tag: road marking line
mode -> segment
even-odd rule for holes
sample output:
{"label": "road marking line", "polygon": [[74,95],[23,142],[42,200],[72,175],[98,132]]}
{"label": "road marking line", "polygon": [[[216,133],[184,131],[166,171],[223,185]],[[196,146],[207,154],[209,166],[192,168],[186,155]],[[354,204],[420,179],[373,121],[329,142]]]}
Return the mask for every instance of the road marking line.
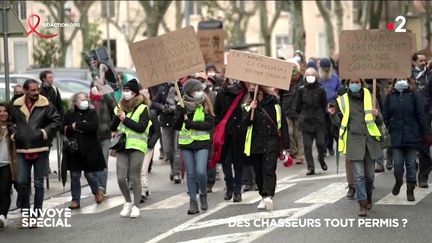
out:
{"label": "road marking line", "polygon": [[[234,205],[249,204],[253,204],[261,200],[262,198],[257,192],[249,191],[251,192],[243,193],[242,196],[242,201],[237,203],[231,203]],[[285,190],[297,184],[294,183],[290,184],[286,184],[278,183],[276,187],[275,193]]]}
{"label": "road marking line", "polygon": [[[208,216],[228,206],[228,205],[232,205],[235,203],[221,202],[215,207],[183,223],[174,228],[147,241],[147,243],[155,243],[160,241],[176,233],[184,230],[190,226],[190,225],[195,223]],[[286,177],[280,180],[281,184],[297,176],[295,175],[287,177]]]}
{"label": "road marking line", "polygon": [[255,237],[263,232],[261,231],[251,231],[253,232],[237,233],[231,234],[227,234],[209,237],[199,239],[195,240],[179,242],[182,243],[207,243],[222,242],[226,243],[233,242],[247,241],[250,237]]}
{"label": "road marking line", "polygon": [[[321,207],[326,204],[313,204],[313,205],[300,209],[299,211],[288,217],[286,219],[290,218],[293,219],[297,219]],[[278,227],[271,226],[262,231],[258,231],[258,233],[251,236],[238,242],[243,242],[247,243],[252,242],[265,235],[269,233],[278,228]]]}
{"label": "road marking line", "polygon": [[432,187],[431,189],[432,184],[429,184],[429,188],[422,188],[416,187],[414,191],[414,193],[416,201],[407,201],[406,194],[406,184],[403,184],[401,188],[400,193],[396,196],[395,196],[391,193],[386,196],[374,204],[385,205],[415,205],[425,198],[426,196],[432,192]]}
{"label": "road marking line", "polygon": [[288,217],[303,208],[291,208],[289,209],[278,210],[272,211],[266,211],[254,213],[239,215],[226,218],[209,220],[196,223],[189,226],[185,231],[188,230],[192,230],[216,226],[223,225],[235,222],[246,221],[251,221],[256,219]]}
{"label": "road marking line", "polygon": [[344,183],[332,183],[323,188],[308,195],[294,202],[297,203],[318,203],[327,204],[334,203],[344,197],[346,193],[346,184]]}
{"label": "road marking line", "polygon": [[114,196],[116,197],[109,198],[104,200],[101,204],[97,204],[95,203],[91,205],[75,210],[72,211],[72,215],[83,214],[90,214],[99,213],[113,208],[121,205],[125,203],[125,200],[123,196]]}

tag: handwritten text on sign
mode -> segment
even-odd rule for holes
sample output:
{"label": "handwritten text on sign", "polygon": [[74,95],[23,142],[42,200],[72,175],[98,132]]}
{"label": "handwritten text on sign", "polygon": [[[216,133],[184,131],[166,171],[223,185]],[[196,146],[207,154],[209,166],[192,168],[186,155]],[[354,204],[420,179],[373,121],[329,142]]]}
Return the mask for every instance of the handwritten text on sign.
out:
{"label": "handwritten text on sign", "polygon": [[130,47],[130,51],[138,74],[141,82],[144,87],[149,87],[169,81],[175,80],[193,73],[205,70],[205,66],[199,44],[194,30],[192,26],[156,37],[134,43]]}
{"label": "handwritten text on sign", "polygon": [[410,77],[411,61],[412,39],[411,33],[397,33],[384,30],[356,30],[354,31],[342,31],[340,38],[340,47],[339,70],[341,78],[385,78]]}
{"label": "handwritten text on sign", "polygon": [[233,50],[230,50],[228,57],[228,62],[225,75],[227,77],[261,85],[278,88],[279,89],[289,90],[292,72],[294,64],[285,61],[251,53]]}

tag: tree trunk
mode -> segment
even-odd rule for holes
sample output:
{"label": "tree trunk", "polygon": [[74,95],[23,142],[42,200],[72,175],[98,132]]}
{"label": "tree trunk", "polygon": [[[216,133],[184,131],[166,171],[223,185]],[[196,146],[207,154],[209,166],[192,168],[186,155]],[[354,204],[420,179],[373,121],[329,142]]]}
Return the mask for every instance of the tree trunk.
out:
{"label": "tree trunk", "polygon": [[[64,28],[59,28],[60,43],[60,47],[59,52],[60,50],[59,56],[60,54],[59,60],[59,64],[58,62],[59,67],[65,67],[66,57],[67,52],[66,39]],[[66,3],[63,1],[59,1],[56,3],[57,13],[59,17],[59,21],[60,23],[64,23],[66,18],[65,17],[64,4]]]}
{"label": "tree trunk", "polygon": [[[80,26],[82,26],[81,29],[82,38],[83,48],[82,52],[86,53],[86,52],[90,50],[89,46],[88,46],[89,32],[89,21],[88,16],[85,16],[81,21]],[[87,65],[85,61],[83,60],[81,60],[81,67],[83,68],[87,68]]]}
{"label": "tree trunk", "polygon": [[182,10],[182,1],[175,1],[176,13],[176,30],[177,30],[181,29],[184,16],[184,14]]}
{"label": "tree trunk", "polygon": [[372,3],[373,7],[371,9],[370,18],[370,22],[369,29],[379,29],[380,27],[380,22],[383,10],[383,0],[379,0]]}
{"label": "tree trunk", "polygon": [[335,45],[333,29],[333,25],[331,20],[329,11],[327,10],[321,1],[317,0],[316,3],[321,14],[325,23],[325,28],[327,36],[328,55],[331,56],[334,54],[335,49]]}
{"label": "tree trunk", "polygon": [[432,38],[431,19],[432,9],[431,5],[432,3],[429,1],[425,1],[423,2],[425,5],[425,26],[426,34],[427,46],[428,48],[432,48]]}
{"label": "tree trunk", "polygon": [[371,1],[363,1],[362,4],[363,4],[362,11],[362,16],[361,21],[362,25],[362,29],[366,29],[368,26],[369,21],[373,6],[373,2]]}
{"label": "tree trunk", "polygon": [[339,37],[343,29],[343,17],[344,15],[342,5],[340,0],[334,2],[335,4],[336,23],[336,31],[337,37]]}
{"label": "tree trunk", "polygon": [[290,14],[291,12],[292,18],[292,32],[289,33],[293,33],[291,36],[292,40],[291,42],[295,50],[300,50],[304,52],[305,48],[305,38],[306,40],[304,25],[302,7],[302,2],[300,1],[292,1],[290,5],[291,5]]}
{"label": "tree trunk", "polygon": [[280,7],[276,10],[269,27],[268,21],[267,2],[263,1],[258,1],[260,2],[257,2],[260,13],[260,24],[262,37],[264,41],[265,47],[265,55],[270,56],[271,56],[271,39],[273,30],[277,20],[279,18],[281,11]]}

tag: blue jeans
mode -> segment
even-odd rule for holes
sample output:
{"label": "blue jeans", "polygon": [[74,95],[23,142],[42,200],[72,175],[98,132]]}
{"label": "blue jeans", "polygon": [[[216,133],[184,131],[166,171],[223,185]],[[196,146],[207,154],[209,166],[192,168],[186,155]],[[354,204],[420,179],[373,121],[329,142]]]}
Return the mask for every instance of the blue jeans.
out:
{"label": "blue jeans", "polygon": [[18,154],[18,168],[17,185],[19,208],[30,208],[30,199],[31,171],[32,165],[34,172],[34,186],[35,190],[34,201],[34,208],[42,208],[44,197],[44,177],[48,163],[48,152],[40,152],[37,159],[33,160],[25,160],[25,154]]}
{"label": "blue jeans", "polygon": [[404,173],[404,166],[405,164],[406,172],[406,181],[415,183],[416,181],[417,163],[416,164],[417,153],[417,149],[415,148],[411,148],[406,147],[402,148],[392,148],[393,157],[394,165],[394,173],[395,177],[402,178]]}
{"label": "blue jeans", "polygon": [[372,195],[372,190],[374,179],[375,161],[371,159],[370,155],[368,150],[366,149],[365,157],[364,160],[355,160],[351,161],[352,165],[352,169],[355,183],[357,198],[358,201],[363,201],[367,199],[367,195]]}
{"label": "blue jeans", "polygon": [[109,154],[111,143],[110,139],[106,139],[108,140],[102,140],[101,142],[101,146],[104,158],[105,158],[106,166],[106,167],[104,170],[96,172],[95,173],[97,177],[98,185],[106,190],[107,183],[108,167]]}
{"label": "blue jeans", "polygon": [[[81,175],[81,171],[70,171],[71,177],[71,187],[72,201],[74,201],[78,203],[80,202],[81,192],[81,185],[80,181]],[[97,178],[94,172],[84,172],[84,174],[87,180],[93,194],[96,194],[99,190],[98,185]]]}
{"label": "blue jeans", "polygon": [[207,171],[208,153],[208,149],[193,150],[183,149],[181,151],[185,165],[186,169],[187,177],[187,186],[191,202],[196,200],[196,182],[198,182],[199,188],[201,193],[205,195],[207,188]]}

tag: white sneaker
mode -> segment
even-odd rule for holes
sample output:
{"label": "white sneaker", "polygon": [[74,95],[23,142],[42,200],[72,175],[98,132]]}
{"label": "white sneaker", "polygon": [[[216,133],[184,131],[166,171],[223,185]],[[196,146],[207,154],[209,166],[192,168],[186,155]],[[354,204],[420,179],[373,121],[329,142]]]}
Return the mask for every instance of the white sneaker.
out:
{"label": "white sneaker", "polygon": [[138,208],[135,206],[133,206],[131,210],[131,212],[129,217],[132,218],[138,218],[140,216],[140,212],[139,208]]}
{"label": "white sneaker", "polygon": [[272,211],[273,209],[273,202],[271,197],[265,197],[263,201],[265,205],[265,209],[268,211]]}
{"label": "white sneaker", "polygon": [[123,206],[123,208],[121,212],[120,211],[120,216],[123,217],[128,217],[130,216],[133,205],[133,203],[125,203]]}
{"label": "white sneaker", "polygon": [[264,199],[262,199],[257,207],[258,210],[265,210],[266,208],[264,201]]}
{"label": "white sneaker", "polygon": [[4,215],[0,215],[0,229],[3,228],[5,228],[7,225],[7,220]]}

